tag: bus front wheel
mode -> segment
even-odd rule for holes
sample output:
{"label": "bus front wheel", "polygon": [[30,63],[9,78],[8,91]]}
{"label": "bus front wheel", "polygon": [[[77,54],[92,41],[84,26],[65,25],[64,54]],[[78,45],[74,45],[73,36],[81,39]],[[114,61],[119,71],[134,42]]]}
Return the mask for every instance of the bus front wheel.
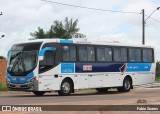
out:
{"label": "bus front wheel", "polygon": [[60,96],[66,96],[70,95],[70,94],[72,91],[72,84],[70,80],[68,79],[64,79],[61,84],[61,88],[58,92]]}
{"label": "bus front wheel", "polygon": [[123,86],[122,87],[118,87],[117,90],[120,92],[129,92],[132,86],[132,84],[131,79],[127,77],[128,78],[125,78],[123,82]]}
{"label": "bus front wheel", "polygon": [[40,96],[44,95],[45,92],[43,91],[33,91],[33,92],[36,96]]}

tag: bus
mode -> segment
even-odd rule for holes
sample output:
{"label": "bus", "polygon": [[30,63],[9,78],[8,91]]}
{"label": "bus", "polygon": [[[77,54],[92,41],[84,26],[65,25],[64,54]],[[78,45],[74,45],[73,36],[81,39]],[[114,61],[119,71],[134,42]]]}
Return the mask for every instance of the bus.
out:
{"label": "bus", "polygon": [[89,88],[95,88],[98,92],[102,93],[106,93],[110,88],[116,88],[120,92],[129,92],[136,85],[152,83],[155,81],[155,73],[156,67],[154,55],[154,48],[150,46],[143,45],[137,46],[133,45],[129,45],[116,42],[94,41],[90,41],[86,39],[43,39],[41,40],[35,40],[17,44],[13,45],[8,53],[7,72],[7,84],[9,89],[13,91],[28,91],[32,92],[37,96],[42,96],[46,92],[57,92],[61,95],[65,96],[69,95],[75,91],[75,90]]}

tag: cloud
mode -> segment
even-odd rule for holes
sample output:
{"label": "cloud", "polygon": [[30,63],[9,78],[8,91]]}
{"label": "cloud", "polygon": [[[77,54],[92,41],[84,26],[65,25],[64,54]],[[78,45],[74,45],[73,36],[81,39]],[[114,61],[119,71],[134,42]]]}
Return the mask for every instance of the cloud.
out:
{"label": "cloud", "polygon": [[[98,39],[103,40],[114,40],[119,41],[123,43],[131,43],[133,42],[138,45],[142,43],[142,14],[131,14],[117,13],[97,11],[77,8],[66,6],[55,4],[44,2],[40,0],[2,0],[0,5],[1,9],[0,10],[4,13],[0,18],[0,35],[4,33],[6,38],[0,39],[0,55],[6,56],[7,52],[14,43],[21,42],[27,40],[31,38],[30,33],[35,31],[39,26],[47,30],[55,20],[63,20],[67,17],[75,19],[79,19],[78,26],[80,28],[80,32],[86,34],[89,39],[94,39],[94,40]],[[140,13],[142,9],[146,9],[145,10],[146,15],[149,15],[155,9],[160,5],[160,1],[156,0],[136,0],[132,1],[124,0],[86,0],[80,0],[82,1],[74,0],[52,0],[54,1],[71,4],[83,6],[87,7],[91,7],[105,9],[117,10],[131,12],[136,12]],[[149,18],[146,23],[146,44],[155,46],[156,50],[158,50],[160,47],[158,42],[160,42],[159,35],[160,37],[159,29],[160,31],[160,23],[157,22]],[[160,21],[160,17],[159,15],[160,11],[155,11],[152,17]],[[160,51],[155,51],[157,55],[160,55]],[[158,59],[160,56],[157,56]]]}

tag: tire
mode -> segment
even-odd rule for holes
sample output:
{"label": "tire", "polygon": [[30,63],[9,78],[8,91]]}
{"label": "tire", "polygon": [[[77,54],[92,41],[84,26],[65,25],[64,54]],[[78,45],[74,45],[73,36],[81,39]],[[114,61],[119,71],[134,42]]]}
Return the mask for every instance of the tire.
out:
{"label": "tire", "polygon": [[100,93],[107,93],[108,92],[108,88],[96,88],[96,90]]}
{"label": "tire", "polygon": [[123,86],[122,87],[118,87],[117,90],[120,92],[129,92],[132,86],[132,83],[130,78],[125,78],[123,82]]}
{"label": "tire", "polygon": [[60,96],[66,96],[70,95],[72,91],[73,85],[70,80],[66,79],[64,79],[61,84],[61,88],[58,92]]}
{"label": "tire", "polygon": [[46,93],[43,91],[33,91],[33,93],[37,96],[42,96]]}

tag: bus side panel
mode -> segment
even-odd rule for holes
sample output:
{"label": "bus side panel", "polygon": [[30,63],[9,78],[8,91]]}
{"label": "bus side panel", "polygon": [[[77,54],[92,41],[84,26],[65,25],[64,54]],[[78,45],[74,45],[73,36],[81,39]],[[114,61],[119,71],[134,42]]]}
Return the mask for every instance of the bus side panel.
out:
{"label": "bus side panel", "polygon": [[[154,64],[150,63],[145,63],[135,64],[131,63],[134,65],[130,68],[134,68],[134,67],[138,69],[133,70],[130,72],[131,71],[125,72],[132,77],[133,86],[134,85],[140,85],[144,84],[153,83],[155,80],[155,64],[153,63]],[[128,67],[130,67],[129,65]]]}
{"label": "bus side panel", "polygon": [[89,79],[88,75],[84,74],[77,74],[77,81],[78,85],[77,83],[77,88],[75,86],[75,89],[78,89],[88,88],[88,77]]}
{"label": "bus side panel", "polygon": [[41,75],[39,78],[39,91],[48,91],[59,90],[59,86],[60,80],[59,79],[54,77],[54,75]]}
{"label": "bus side panel", "polygon": [[121,73],[106,73],[108,74],[104,74],[103,77],[103,87],[115,87],[122,86],[124,77],[125,76],[121,75]]}
{"label": "bus side panel", "polygon": [[[83,86],[86,85],[79,82],[85,82],[84,80],[85,78],[77,75],[72,73],[62,73],[62,68],[60,63],[59,65],[50,70],[43,73],[39,75],[39,91],[49,91],[60,90],[61,85],[62,81],[66,78],[69,78],[73,81],[74,85],[74,89],[79,89],[80,87],[78,86],[83,85]],[[88,86],[88,79],[87,81],[87,88]]]}
{"label": "bus side panel", "polygon": [[39,91],[48,91],[59,90],[60,89],[60,85],[61,83],[62,77],[59,77],[60,71],[59,69],[62,67],[59,65],[50,70],[43,73],[39,74]]}
{"label": "bus side panel", "polygon": [[103,79],[103,74],[97,73],[99,74],[95,73],[97,74],[89,74],[88,77],[88,86],[89,88],[102,87],[103,85],[103,81],[102,77]]}

